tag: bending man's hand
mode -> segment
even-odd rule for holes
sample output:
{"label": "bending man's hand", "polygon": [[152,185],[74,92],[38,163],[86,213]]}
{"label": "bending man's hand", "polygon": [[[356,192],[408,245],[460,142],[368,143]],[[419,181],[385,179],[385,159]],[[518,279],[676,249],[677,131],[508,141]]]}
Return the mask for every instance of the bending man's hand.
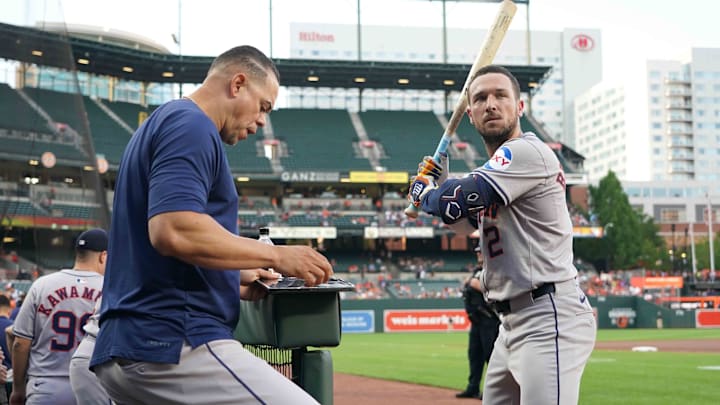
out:
{"label": "bending man's hand", "polygon": [[269,270],[263,269],[250,269],[246,270],[240,270],[240,278],[241,286],[245,286],[252,285],[256,280],[261,279],[265,279],[272,280],[280,278],[280,274]]}
{"label": "bending man's hand", "polygon": [[333,274],[333,269],[326,257],[316,251],[308,246],[288,245],[274,246],[282,250],[279,255],[277,265],[274,266],[275,270],[285,275],[300,278],[304,280],[306,286],[315,286],[319,284],[326,283]]}
{"label": "bending man's hand", "polygon": [[262,287],[258,285],[255,281],[260,279],[273,280],[280,278],[280,274],[278,273],[263,269],[249,269],[240,271],[240,296],[241,300],[254,301],[264,298],[267,294],[267,291]]}

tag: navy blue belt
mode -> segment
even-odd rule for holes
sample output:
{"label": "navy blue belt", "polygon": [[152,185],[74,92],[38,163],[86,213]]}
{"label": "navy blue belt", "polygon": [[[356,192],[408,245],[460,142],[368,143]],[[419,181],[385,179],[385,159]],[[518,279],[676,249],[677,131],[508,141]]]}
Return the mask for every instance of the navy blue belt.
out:
{"label": "navy blue belt", "polygon": [[[530,292],[533,299],[536,299],[547,294],[551,293],[556,291],[555,283],[544,283]],[[510,300],[496,301],[491,304],[495,311],[501,314],[507,314],[511,312],[511,303],[512,299],[508,299]]]}

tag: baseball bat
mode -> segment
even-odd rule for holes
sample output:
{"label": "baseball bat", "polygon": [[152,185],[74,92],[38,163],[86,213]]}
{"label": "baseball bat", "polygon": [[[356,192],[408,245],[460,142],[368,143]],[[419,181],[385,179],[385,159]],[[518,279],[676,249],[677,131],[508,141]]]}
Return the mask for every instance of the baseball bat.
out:
{"label": "baseball bat", "polygon": [[[482,47],[469,71],[466,79],[449,121],[433,155],[433,160],[439,162],[441,153],[445,153],[450,144],[460,122],[465,112],[467,105],[467,100],[465,94],[473,76],[479,69],[492,63],[498,49],[502,42],[512,20],[518,7],[510,0],[503,0],[497,15],[491,27],[486,36]],[[417,218],[419,210],[411,203],[404,211],[407,216],[411,218]]]}

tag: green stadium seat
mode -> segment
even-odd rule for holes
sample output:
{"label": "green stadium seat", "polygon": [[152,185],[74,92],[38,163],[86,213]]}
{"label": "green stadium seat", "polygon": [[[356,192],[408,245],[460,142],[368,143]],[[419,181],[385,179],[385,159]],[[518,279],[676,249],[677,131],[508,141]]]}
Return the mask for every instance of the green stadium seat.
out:
{"label": "green stadium seat", "polygon": [[271,118],[275,136],[286,143],[289,151],[289,156],[281,158],[281,162],[285,170],[310,170],[343,171],[357,170],[364,171],[371,170],[370,162],[365,157],[357,157],[354,151],[353,142],[359,142],[347,110],[320,110],[292,109],[288,108],[272,112]]}
{"label": "green stadium seat", "polygon": [[0,114],[0,128],[13,129],[24,131],[43,133],[52,133],[52,129],[48,127],[46,120],[36,111],[13,89],[4,83],[0,83]]}
{"label": "green stadium seat", "polygon": [[123,153],[131,135],[128,131],[119,124],[97,105],[95,101],[86,96],[82,98],[87,112],[94,145],[95,154],[102,154],[111,165],[119,165]]}
{"label": "green stadium seat", "polygon": [[388,171],[397,171],[414,173],[417,169],[417,165],[423,156],[431,154],[435,149],[443,131],[442,126],[433,112],[429,111],[365,111],[359,113],[369,138],[381,143],[387,157],[380,160],[382,166],[386,167]]}

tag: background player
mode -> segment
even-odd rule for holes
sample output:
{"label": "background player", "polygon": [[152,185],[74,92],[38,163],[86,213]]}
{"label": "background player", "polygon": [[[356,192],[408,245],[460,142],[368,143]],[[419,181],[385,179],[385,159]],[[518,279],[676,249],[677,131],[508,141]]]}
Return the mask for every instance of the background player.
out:
{"label": "background player", "polygon": [[239,315],[241,269],[272,268],[282,274],[301,278],[310,286],[326,282],[333,271],[325,257],[308,246],[275,246],[238,236],[238,194],[222,143],[234,145],[262,127],[276,100],[279,87],[279,75],[272,61],[254,47],[242,46],[227,51],[214,60],[202,85],[186,99],[171,101],[157,108],[131,138],[121,161],[114,197],[109,259],[101,311],[100,326],[91,366],[112,399],[122,404],[316,403],[312,397],[265,362],[249,353],[232,337]]}
{"label": "background player", "polygon": [[[3,294],[0,294],[0,331],[3,331],[3,338],[0,341],[0,347],[2,350],[2,364],[8,371],[12,369],[11,360],[11,353],[7,344],[7,341],[4,337],[5,333],[4,332],[7,328],[12,328],[13,321],[9,318],[11,311],[11,306],[9,298]],[[9,392],[4,388],[7,388],[4,383],[3,386],[0,390],[0,404],[7,403],[9,398]]]}
{"label": "background player", "polygon": [[83,335],[83,326],[93,311],[95,303],[101,296],[107,254],[108,238],[103,229],[92,229],[83,233],[77,238],[75,246],[75,263],[72,270],[63,270],[38,278],[31,286],[13,327],[14,341],[12,345],[13,389],[10,399],[11,405],[33,404],[62,405],[75,403],[69,379],[69,365],[72,354]]}
{"label": "background player", "polygon": [[482,234],[482,249],[485,262],[481,286],[501,318],[502,323],[486,375],[484,394],[484,404],[573,404],[578,402],[581,376],[594,345],[596,325],[590,304],[578,286],[572,252],[572,227],[565,198],[565,180],[559,161],[551,149],[531,133],[522,133],[519,122],[524,106],[516,78],[505,68],[493,65],[479,69],[468,87],[468,114],[472,123],[483,138],[490,160],[462,179],[449,179],[438,187],[435,181],[443,172],[441,164],[428,158],[411,184],[409,198],[426,212],[441,217],[445,223],[478,226]]}
{"label": "background player", "polygon": [[[84,326],[85,335],[72,357],[70,365],[70,383],[78,405],[106,405],[111,403],[111,399],[94,373],[89,370],[89,363],[95,346],[95,342],[99,327],[99,309],[103,298],[99,298],[96,304],[95,311]],[[257,300],[264,297],[267,293],[265,289],[260,287],[254,282],[258,279],[278,279],[280,274],[262,269],[255,270],[246,270],[241,273],[241,280],[240,295],[242,300]]]}
{"label": "background player", "polygon": [[494,343],[498,335],[498,329],[500,322],[498,317],[486,301],[481,290],[480,282],[483,266],[483,259],[480,245],[475,250],[477,258],[477,267],[473,270],[473,274],[466,280],[463,290],[463,299],[466,311],[471,324],[468,343],[469,376],[466,389],[455,396],[459,398],[473,398],[482,399],[483,395],[480,389],[480,383],[485,365],[489,360],[492,353]]}
{"label": "background player", "polygon": [[93,314],[88,320],[83,328],[85,335],[72,356],[69,367],[69,378],[73,393],[75,397],[77,405],[104,405],[111,404],[110,397],[101,385],[96,376],[89,368],[89,363],[95,344],[95,338],[99,329],[99,308],[102,301],[102,297],[97,300]]}

